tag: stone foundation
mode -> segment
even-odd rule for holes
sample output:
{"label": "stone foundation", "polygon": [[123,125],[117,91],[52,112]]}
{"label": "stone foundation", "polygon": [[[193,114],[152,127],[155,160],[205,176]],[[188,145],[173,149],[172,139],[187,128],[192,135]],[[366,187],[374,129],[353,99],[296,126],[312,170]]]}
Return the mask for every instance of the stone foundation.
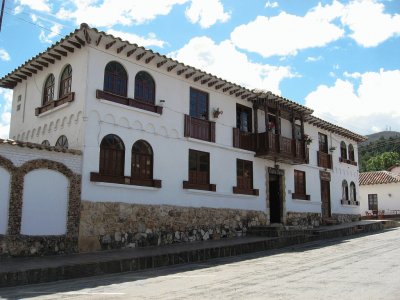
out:
{"label": "stone foundation", "polygon": [[164,205],[144,205],[120,203],[107,203],[82,201],[78,245],[81,252],[132,247],[155,246],[176,243],[210,240],[240,236],[244,236],[249,227],[254,226],[266,225],[268,221],[267,215],[261,211],[254,211],[227,209],[181,207]]}
{"label": "stone foundation", "polygon": [[322,221],[321,214],[319,213],[313,213],[305,212],[307,213],[297,212],[287,212],[286,217],[286,225],[291,226],[297,226],[301,228],[319,227],[321,225]]}
{"label": "stone foundation", "polygon": [[332,214],[332,218],[336,220],[340,223],[348,223],[357,221],[361,220],[361,215],[359,214],[353,215],[355,214]]}

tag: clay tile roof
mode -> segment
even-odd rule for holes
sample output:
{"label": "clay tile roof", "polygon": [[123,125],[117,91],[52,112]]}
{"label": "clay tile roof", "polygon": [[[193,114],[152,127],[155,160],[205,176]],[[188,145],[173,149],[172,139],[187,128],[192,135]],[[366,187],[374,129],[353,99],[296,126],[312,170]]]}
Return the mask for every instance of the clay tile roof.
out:
{"label": "clay tile roof", "polygon": [[366,172],[360,173],[359,178],[359,184],[362,185],[384,184],[400,182],[400,175],[386,171],[376,171],[372,172]]}
{"label": "clay tile roof", "polygon": [[36,149],[50,151],[58,152],[67,153],[75,155],[82,155],[82,152],[79,150],[70,149],[66,149],[58,147],[51,146],[47,146],[39,144],[28,142],[17,141],[9,139],[1,139],[0,137],[0,146],[5,144],[13,146],[26,147],[32,149]]}

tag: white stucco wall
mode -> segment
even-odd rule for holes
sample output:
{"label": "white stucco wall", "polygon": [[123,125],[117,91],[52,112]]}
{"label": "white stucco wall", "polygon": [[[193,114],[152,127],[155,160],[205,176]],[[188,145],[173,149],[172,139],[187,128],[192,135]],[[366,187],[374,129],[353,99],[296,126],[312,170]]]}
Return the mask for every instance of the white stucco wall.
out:
{"label": "white stucco wall", "polygon": [[68,201],[68,179],[61,173],[51,170],[40,169],[32,171],[25,175],[24,182],[23,202],[22,209],[21,234],[30,235],[61,235],[66,233]]}
{"label": "white stucco wall", "polygon": [[8,225],[8,217],[9,205],[10,185],[10,175],[8,171],[1,167],[0,168],[0,234],[6,234]]}
{"label": "white stucco wall", "polygon": [[361,211],[363,216],[368,209],[368,194],[377,194],[378,200],[378,210],[385,210],[385,214],[392,214],[391,210],[400,210],[400,183],[390,183],[386,184],[364,185],[360,186],[361,202]]}

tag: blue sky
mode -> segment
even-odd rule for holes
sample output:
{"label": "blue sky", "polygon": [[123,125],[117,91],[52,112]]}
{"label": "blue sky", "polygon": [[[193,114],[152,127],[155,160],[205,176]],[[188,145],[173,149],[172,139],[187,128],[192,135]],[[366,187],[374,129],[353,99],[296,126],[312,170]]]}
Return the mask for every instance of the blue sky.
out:
{"label": "blue sky", "polygon": [[[361,134],[367,134],[388,129],[400,131],[400,0],[331,0],[327,1],[269,0],[150,0],[146,1],[130,0],[6,0],[6,4],[0,41],[0,78],[5,75],[79,26],[82,22],[211,73],[247,87],[268,90],[314,109],[314,115]],[[0,137],[8,136],[11,94],[9,90],[0,89]]]}

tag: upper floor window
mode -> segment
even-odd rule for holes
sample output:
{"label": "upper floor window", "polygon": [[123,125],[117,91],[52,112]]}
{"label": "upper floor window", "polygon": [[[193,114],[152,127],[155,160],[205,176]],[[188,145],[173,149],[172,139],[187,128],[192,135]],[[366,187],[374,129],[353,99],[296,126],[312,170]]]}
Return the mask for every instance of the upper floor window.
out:
{"label": "upper floor window", "polygon": [[99,172],[101,175],[116,176],[120,176],[118,177],[124,176],[124,171],[125,149],[124,144],[122,140],[118,136],[113,134],[109,134],[103,138],[100,147],[100,159]]}
{"label": "upper floor window", "polygon": [[349,200],[349,189],[348,184],[346,180],[343,180],[342,183],[342,200]]}
{"label": "upper floor window", "polygon": [[54,99],[54,98],[55,78],[53,74],[50,74],[47,78],[45,82],[43,94],[43,105],[47,104],[48,103]]}
{"label": "upper floor window", "polygon": [[72,67],[69,65],[67,65],[64,69],[62,73],[60,81],[59,98],[63,97],[63,96],[68,94],[71,93],[72,75]]}
{"label": "upper floor window", "polygon": [[65,135],[61,135],[57,140],[55,146],[56,147],[62,148],[64,149],[68,149],[69,145],[68,144],[68,140],[66,136]]}
{"label": "upper floor window", "polygon": [[252,132],[252,112],[251,108],[238,104],[236,104],[236,127],[242,132]]}
{"label": "upper floor window", "polygon": [[149,73],[142,71],[138,73],[137,74],[135,78],[135,99],[143,101],[152,104],[156,103],[155,102],[155,83],[153,79]]}
{"label": "upper floor window", "polygon": [[319,151],[326,153],[328,153],[328,142],[327,135],[320,133],[318,133],[319,149]]}
{"label": "upper floor window", "polygon": [[147,142],[143,140],[138,140],[140,141],[135,142],[132,148],[132,155],[131,178],[133,179],[153,179],[153,151],[151,147]]}
{"label": "upper floor window", "polygon": [[127,84],[128,78],[127,73],[124,67],[118,62],[112,61],[107,64],[105,68],[104,77],[104,91],[119,95],[125,97],[127,96]]}
{"label": "upper floor window", "polygon": [[343,159],[347,159],[347,149],[346,145],[344,141],[343,140],[340,144],[340,150],[341,158]]}
{"label": "upper floor window", "polygon": [[205,120],[208,120],[209,110],[209,97],[208,93],[198,90],[191,88],[190,89],[190,116]]}
{"label": "upper floor window", "polygon": [[355,160],[354,148],[352,144],[349,144],[348,150],[349,158],[350,161],[354,162]]}
{"label": "upper floor window", "polygon": [[356,195],[356,187],[354,182],[351,182],[350,185],[350,199],[353,203],[354,202],[357,200]]}

